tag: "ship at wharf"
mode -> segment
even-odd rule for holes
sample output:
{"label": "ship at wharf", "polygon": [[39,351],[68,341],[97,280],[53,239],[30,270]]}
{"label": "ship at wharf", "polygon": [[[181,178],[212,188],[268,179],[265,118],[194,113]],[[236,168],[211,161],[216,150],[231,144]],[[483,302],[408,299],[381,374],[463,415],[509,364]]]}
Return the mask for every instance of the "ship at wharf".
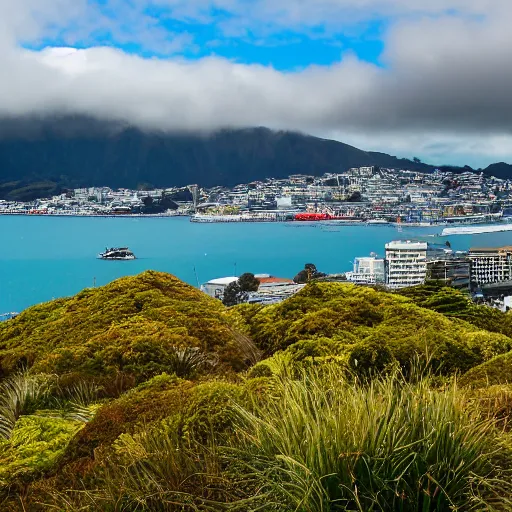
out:
{"label": "ship at wharf", "polygon": [[251,212],[236,214],[214,215],[216,214],[195,214],[190,217],[190,222],[203,223],[222,223],[245,222],[283,222],[294,221],[295,212],[283,211],[260,211],[258,212]]}

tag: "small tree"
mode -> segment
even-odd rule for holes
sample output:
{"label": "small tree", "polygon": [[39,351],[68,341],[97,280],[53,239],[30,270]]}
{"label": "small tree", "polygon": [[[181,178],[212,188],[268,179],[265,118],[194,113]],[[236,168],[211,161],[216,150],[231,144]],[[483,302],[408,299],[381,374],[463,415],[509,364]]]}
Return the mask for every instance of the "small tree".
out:
{"label": "small tree", "polygon": [[346,200],[346,202],[361,202],[362,200],[362,196],[360,191],[354,191]]}
{"label": "small tree", "polygon": [[294,278],[294,282],[298,284],[306,284],[308,281],[308,272],[305,270],[301,270]]}
{"label": "small tree", "polygon": [[307,272],[308,276],[308,281],[318,273],[316,265],[311,263],[306,263],[305,266],[304,270]]}
{"label": "small tree", "polygon": [[251,273],[245,273],[240,276],[238,280],[238,284],[242,292],[254,292],[258,290],[260,285],[260,281]]}
{"label": "small tree", "polygon": [[230,307],[247,301],[249,292],[253,292],[258,290],[260,282],[252,273],[243,273],[238,279],[238,280],[231,283],[225,288],[223,299],[223,304]]}
{"label": "small tree", "polygon": [[312,263],[307,263],[304,268],[304,270],[300,271],[294,278],[294,282],[298,284],[305,284],[311,280],[315,278],[324,277],[327,275],[318,271],[316,265]]}
{"label": "small tree", "polygon": [[227,285],[225,288],[222,301],[224,305],[230,307],[239,304],[241,301],[242,295],[243,293],[237,280]]}

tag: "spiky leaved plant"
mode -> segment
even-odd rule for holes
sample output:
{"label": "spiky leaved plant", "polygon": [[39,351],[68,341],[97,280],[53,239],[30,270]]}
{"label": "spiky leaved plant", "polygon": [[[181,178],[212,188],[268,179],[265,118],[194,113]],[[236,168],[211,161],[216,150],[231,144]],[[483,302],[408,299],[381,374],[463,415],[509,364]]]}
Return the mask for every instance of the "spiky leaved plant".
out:
{"label": "spiky leaved plant", "polygon": [[16,422],[22,414],[26,414],[37,407],[38,403],[42,401],[46,395],[53,377],[46,375],[32,375],[26,371],[22,371],[9,377],[0,382],[0,438],[9,439]]}
{"label": "spiky leaved plant", "polygon": [[279,399],[257,407],[255,412],[236,406],[242,420],[230,456],[234,468],[246,483],[250,497],[239,504],[239,510],[297,511],[304,512],[362,511],[438,512],[460,510],[504,510],[509,505],[512,492],[508,470],[501,467],[496,457],[498,436],[493,420],[483,419],[478,411],[468,405],[463,392],[454,383],[441,390],[434,387],[428,375],[407,381],[398,370],[389,375],[364,382],[345,378],[336,367],[324,367],[321,372],[310,371],[297,380],[285,375],[277,385]]}
{"label": "spiky leaved plant", "polygon": [[170,365],[170,370],[179,377],[184,378],[190,378],[196,373],[204,369],[210,368],[214,368],[217,363],[217,359],[212,355],[206,354],[196,347],[187,347],[183,348],[177,347],[173,347],[171,354]]}

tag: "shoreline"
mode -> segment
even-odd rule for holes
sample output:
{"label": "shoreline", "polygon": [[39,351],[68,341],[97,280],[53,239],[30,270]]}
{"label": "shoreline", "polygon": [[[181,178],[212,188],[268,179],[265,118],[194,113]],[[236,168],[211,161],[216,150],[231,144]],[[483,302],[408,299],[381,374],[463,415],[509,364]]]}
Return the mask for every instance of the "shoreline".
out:
{"label": "shoreline", "polygon": [[43,213],[11,212],[4,212],[0,211],[0,216],[9,216],[40,217],[62,217],[85,218],[95,217],[96,218],[177,218],[177,217],[181,218],[190,217],[188,214],[178,215],[154,214],[102,214],[58,213]]}
{"label": "shoreline", "polygon": [[497,221],[489,223],[449,223],[445,222],[435,223],[396,222],[376,223],[370,221],[340,221],[336,219],[319,221],[298,221],[293,219],[273,218],[241,218],[236,216],[232,219],[219,219],[214,216],[212,220],[195,221],[192,214],[179,214],[175,215],[163,214],[105,214],[73,213],[40,213],[18,212],[6,212],[0,211],[0,216],[25,217],[95,218],[112,218],[131,219],[154,218],[166,219],[181,218],[189,218],[190,223],[199,224],[251,223],[278,223],[311,226],[317,225],[323,227],[329,226],[336,227],[341,227],[345,226],[411,228],[444,228],[438,235],[443,236],[466,234],[512,231],[512,223]]}

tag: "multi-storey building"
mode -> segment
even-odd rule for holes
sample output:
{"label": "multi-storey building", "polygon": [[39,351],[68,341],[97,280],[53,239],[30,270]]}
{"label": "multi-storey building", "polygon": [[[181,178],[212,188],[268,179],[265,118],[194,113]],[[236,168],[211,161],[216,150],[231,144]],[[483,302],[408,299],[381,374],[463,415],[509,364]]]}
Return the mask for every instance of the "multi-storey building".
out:
{"label": "multi-storey building", "polygon": [[490,283],[494,283],[511,280],[512,278],[512,246],[497,248],[474,248],[470,249],[468,256],[471,262],[471,285],[478,286]]}
{"label": "multi-storey building", "polygon": [[416,285],[423,284],[426,278],[428,245],[426,242],[404,241],[393,241],[385,245],[386,254],[385,258],[386,270],[386,283],[388,287],[396,289]]}
{"label": "multi-storey building", "polygon": [[374,257],[373,255],[369,257],[360,257],[355,259],[354,264],[353,272],[347,272],[346,274],[347,280],[359,284],[377,284],[381,283],[384,284],[385,280],[385,263],[384,259]]}

